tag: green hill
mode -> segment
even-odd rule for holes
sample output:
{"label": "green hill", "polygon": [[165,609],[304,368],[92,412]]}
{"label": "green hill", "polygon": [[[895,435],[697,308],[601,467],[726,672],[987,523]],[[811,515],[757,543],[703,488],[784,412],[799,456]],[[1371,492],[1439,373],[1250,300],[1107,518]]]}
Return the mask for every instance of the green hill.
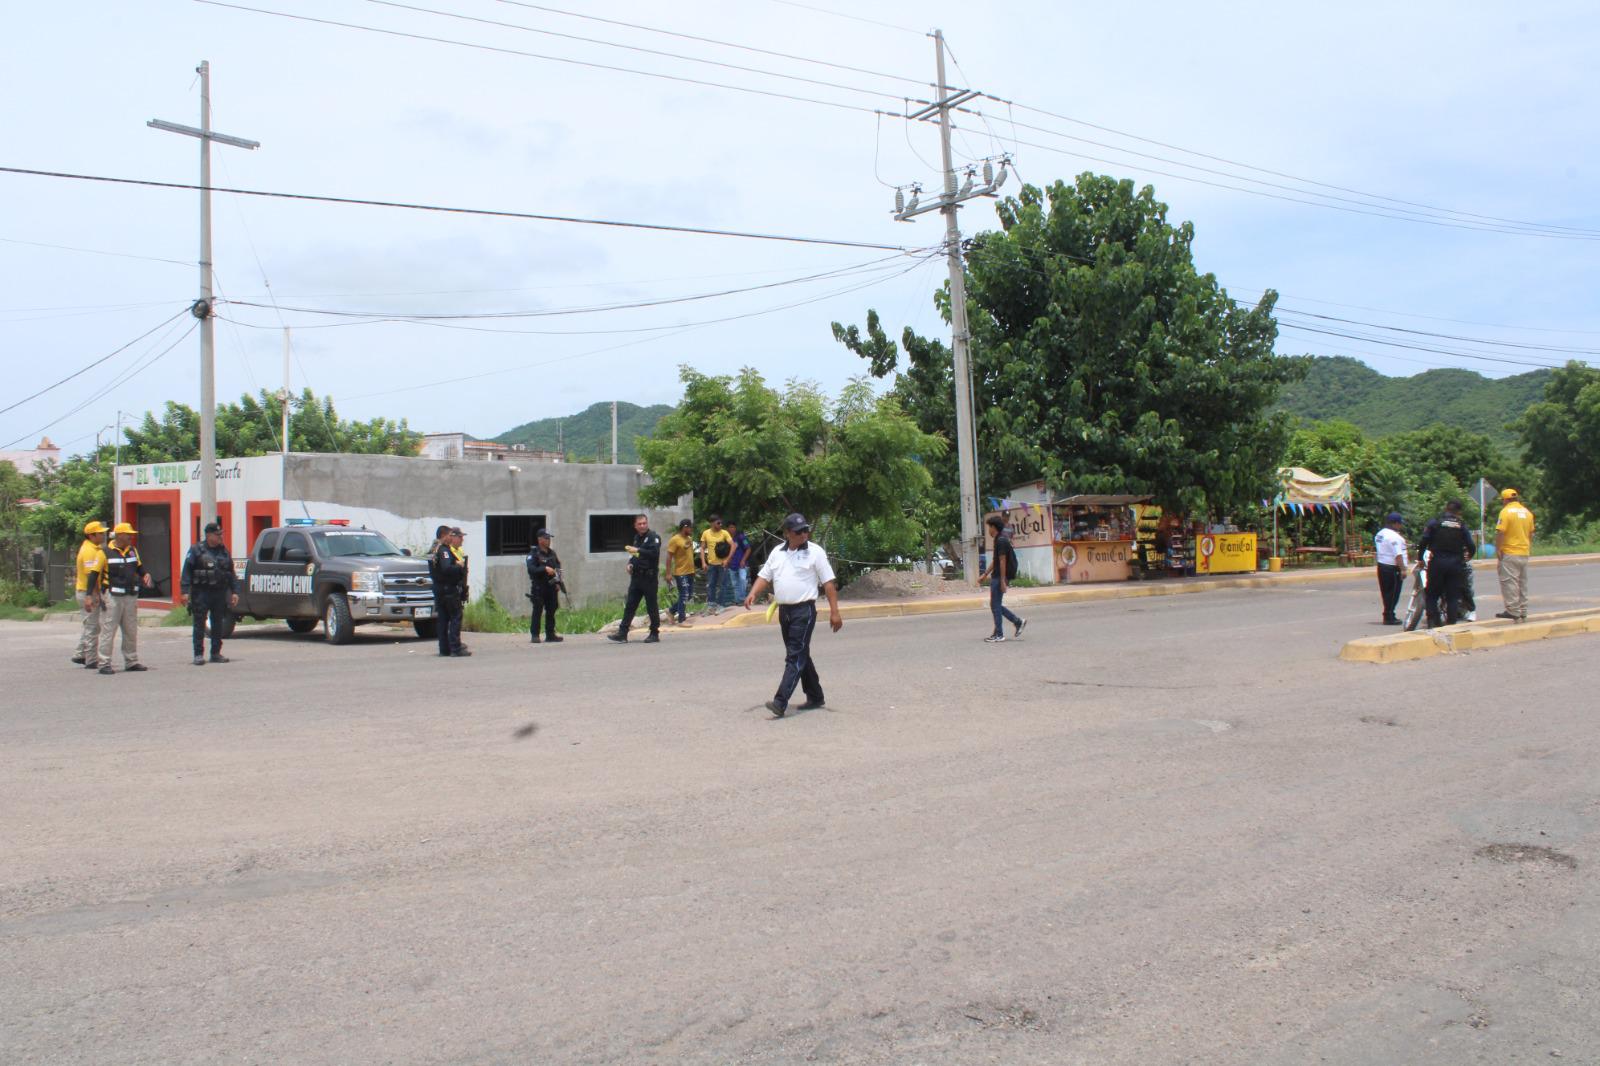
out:
{"label": "green hill", "polygon": [[[564,445],[567,454],[576,460],[610,459],[611,421],[609,402],[600,402],[575,415],[537,420],[523,424],[490,439],[501,443],[526,445],[530,448],[553,451]],[[618,401],[618,460],[623,463],[635,463],[639,460],[634,438],[651,435],[660,419],[675,409],[668,404],[644,407]]]}
{"label": "green hill", "polygon": [[1551,371],[1541,370],[1495,380],[1463,369],[1435,369],[1409,377],[1387,377],[1356,359],[1341,357],[1314,357],[1306,380],[1284,389],[1278,407],[1305,420],[1343,419],[1356,425],[1367,435],[1377,437],[1419,429],[1440,422],[1485,434],[1503,446],[1512,446],[1515,437],[1503,427],[1540,398]]}

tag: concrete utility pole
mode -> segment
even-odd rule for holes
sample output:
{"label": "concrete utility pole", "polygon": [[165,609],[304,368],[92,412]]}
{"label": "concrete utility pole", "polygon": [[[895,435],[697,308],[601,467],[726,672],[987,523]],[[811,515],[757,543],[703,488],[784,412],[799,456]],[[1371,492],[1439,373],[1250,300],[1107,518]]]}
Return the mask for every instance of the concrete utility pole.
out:
{"label": "concrete utility pole", "polygon": [[610,406],[611,422],[611,464],[615,466],[618,462],[618,414],[616,401],[612,401]]}
{"label": "concrete utility pole", "polygon": [[973,89],[953,90],[946,84],[944,39],[941,30],[932,32],[936,51],[937,99],[907,117],[912,121],[925,120],[936,113],[939,121],[944,193],[927,204],[919,204],[920,187],[914,186],[909,205],[904,200],[904,189],[897,190],[894,217],[902,222],[934,209],[945,215],[947,253],[951,290],[953,370],[955,402],[963,576],[970,583],[979,577],[978,555],[981,538],[978,505],[974,421],[972,404],[968,330],[962,244],[956,213],[959,204],[969,199],[994,195],[1007,178],[1008,157],[1001,157],[998,176],[994,175],[992,159],[984,161],[984,185],[974,188],[975,168],[968,168],[965,183],[959,189],[952,156],[950,112],[982,94]]}
{"label": "concrete utility pole", "polygon": [[283,384],[279,394],[280,398],[282,431],[281,436],[281,454],[286,458],[290,450],[289,443],[289,404],[291,377],[291,352],[290,329],[286,326],[284,330]]}
{"label": "concrete utility pole", "polygon": [[149,120],[147,126],[196,138],[200,141],[200,295],[190,311],[200,321],[201,343],[201,429],[200,433],[201,525],[217,519],[216,490],[213,274],[212,268],[210,146],[212,141],[251,150],[259,148],[259,142],[214,132],[210,125],[210,81],[209,62],[203,61],[197,69],[201,84],[201,126],[197,128],[160,120]]}

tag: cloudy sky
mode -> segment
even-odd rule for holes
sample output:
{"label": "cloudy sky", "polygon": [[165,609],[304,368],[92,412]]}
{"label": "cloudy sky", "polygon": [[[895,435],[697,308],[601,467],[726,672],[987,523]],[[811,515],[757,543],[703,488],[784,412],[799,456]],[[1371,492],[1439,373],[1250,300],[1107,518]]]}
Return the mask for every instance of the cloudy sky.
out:
{"label": "cloudy sky", "polygon": [[[803,237],[922,251],[942,239],[938,215],[898,224],[889,217],[895,183],[938,184],[936,130],[896,118],[933,76],[932,27],[944,30],[956,60],[950,81],[992,93],[955,141],[961,161],[1012,152],[1022,179],[1039,185],[1089,169],[1145,181],[1198,231],[1197,261],[1242,299],[1276,287],[1285,309],[1282,331],[1279,351],[1353,354],[1391,375],[1451,364],[1504,375],[1600,349],[1595,270],[1599,23],[1588,3],[1198,4],[727,2],[663,6],[617,0],[420,0],[406,4],[364,0],[92,0],[13,11],[0,44],[0,87],[7,101],[0,166],[192,184],[198,177],[196,141],[145,127],[150,118],[198,124],[197,62],[211,61],[215,129],[262,142],[260,151],[213,150],[217,186]],[[292,385],[330,394],[347,417],[405,416],[414,428],[490,434],[602,400],[674,402],[679,366],[815,379],[831,390],[863,369],[827,329],[876,306],[891,329],[940,330],[930,302],[944,267],[920,253],[218,194],[214,254],[225,319],[217,325],[218,399],[282,384],[283,326],[292,327]],[[196,296],[197,194],[0,172],[0,349],[7,365],[1,408],[92,364],[83,374],[0,415],[0,447],[30,447],[42,432],[74,452],[123,412],[198,401],[198,335],[181,311]],[[992,207],[980,200],[962,211],[964,231],[993,227]]]}

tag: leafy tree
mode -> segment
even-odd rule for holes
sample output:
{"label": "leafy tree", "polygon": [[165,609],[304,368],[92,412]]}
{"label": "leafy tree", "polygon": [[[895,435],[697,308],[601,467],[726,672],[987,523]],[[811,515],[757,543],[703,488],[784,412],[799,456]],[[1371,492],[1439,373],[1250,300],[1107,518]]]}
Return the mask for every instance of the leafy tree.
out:
{"label": "leafy tree", "polygon": [[667,506],[691,492],[700,517],[715,513],[743,522],[745,530],[776,529],[785,513],[800,511],[812,521],[821,540],[834,528],[871,531],[873,551],[885,544],[919,545],[923,533],[914,504],[930,489],[931,477],[920,459],[940,456],[944,442],[919,430],[893,396],[877,397],[865,379],[852,380],[832,402],[811,383],[790,381],[781,392],[768,386],[760,374],[748,367],[737,376],[707,376],[685,366],[680,375],[686,389],[679,407],[660,421],[652,438],[637,441],[642,463],[652,480],[640,493],[647,506]]}
{"label": "leafy tree", "polygon": [[25,518],[25,529],[54,547],[75,547],[82,538],[83,527],[90,520],[111,521],[113,517],[112,481],[113,453],[111,447],[101,447],[98,455],[74,456],[59,464],[47,463],[32,475],[34,493],[42,503]]}
{"label": "leafy tree", "polygon": [[25,515],[23,500],[32,495],[30,480],[18,472],[14,464],[0,459],[0,568],[0,577],[8,579],[20,579],[26,544],[23,527]]}
{"label": "leafy tree", "polygon": [[1555,520],[1574,520],[1600,517],[1600,370],[1574,361],[1553,372],[1541,401],[1529,407],[1515,425],[1527,459],[1541,470],[1539,497],[1549,503]]}
{"label": "leafy tree", "polygon": [[[1269,291],[1255,307],[1237,306],[1210,276],[1197,273],[1192,259],[1193,225],[1172,226],[1150,186],[1135,192],[1132,182],[1084,173],[1071,185],[1059,181],[1044,192],[1030,185],[997,207],[1002,231],[977,236],[966,264],[980,492],[998,490],[1043,475],[1058,492],[1149,492],[1167,505],[1219,514],[1240,511],[1269,493],[1291,431],[1286,415],[1268,413],[1283,386],[1303,374],[1302,362],[1273,355],[1275,294]],[[834,323],[834,337],[868,361],[874,376],[896,375],[894,391],[924,431],[954,440],[951,357],[945,345],[904,330],[905,370],[876,313],[868,311],[866,332]],[[932,466],[942,497],[953,501],[956,491],[954,462]],[[951,318],[948,286],[935,297],[947,323]]]}
{"label": "leafy tree", "polygon": [[[421,435],[409,429],[408,422],[377,418],[362,423],[340,419],[329,397],[317,398],[308,388],[291,401],[289,434],[291,451],[414,455]],[[276,395],[263,390],[256,396],[245,394],[238,403],[219,404],[216,420],[216,455],[246,457],[278,452],[282,407]],[[199,457],[199,413],[185,405],[168,401],[161,419],[148,412],[138,428],[128,427],[122,457],[125,463],[192,461]]]}

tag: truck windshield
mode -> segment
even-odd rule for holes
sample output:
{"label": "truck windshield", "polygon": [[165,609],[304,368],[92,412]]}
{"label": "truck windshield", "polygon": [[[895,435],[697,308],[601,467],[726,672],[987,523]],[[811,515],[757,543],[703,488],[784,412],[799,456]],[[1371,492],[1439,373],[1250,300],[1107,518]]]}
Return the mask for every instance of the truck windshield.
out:
{"label": "truck windshield", "polygon": [[402,556],[402,552],[381,534],[376,532],[351,530],[347,531],[319,531],[311,534],[319,555],[325,558],[354,556],[373,557]]}

